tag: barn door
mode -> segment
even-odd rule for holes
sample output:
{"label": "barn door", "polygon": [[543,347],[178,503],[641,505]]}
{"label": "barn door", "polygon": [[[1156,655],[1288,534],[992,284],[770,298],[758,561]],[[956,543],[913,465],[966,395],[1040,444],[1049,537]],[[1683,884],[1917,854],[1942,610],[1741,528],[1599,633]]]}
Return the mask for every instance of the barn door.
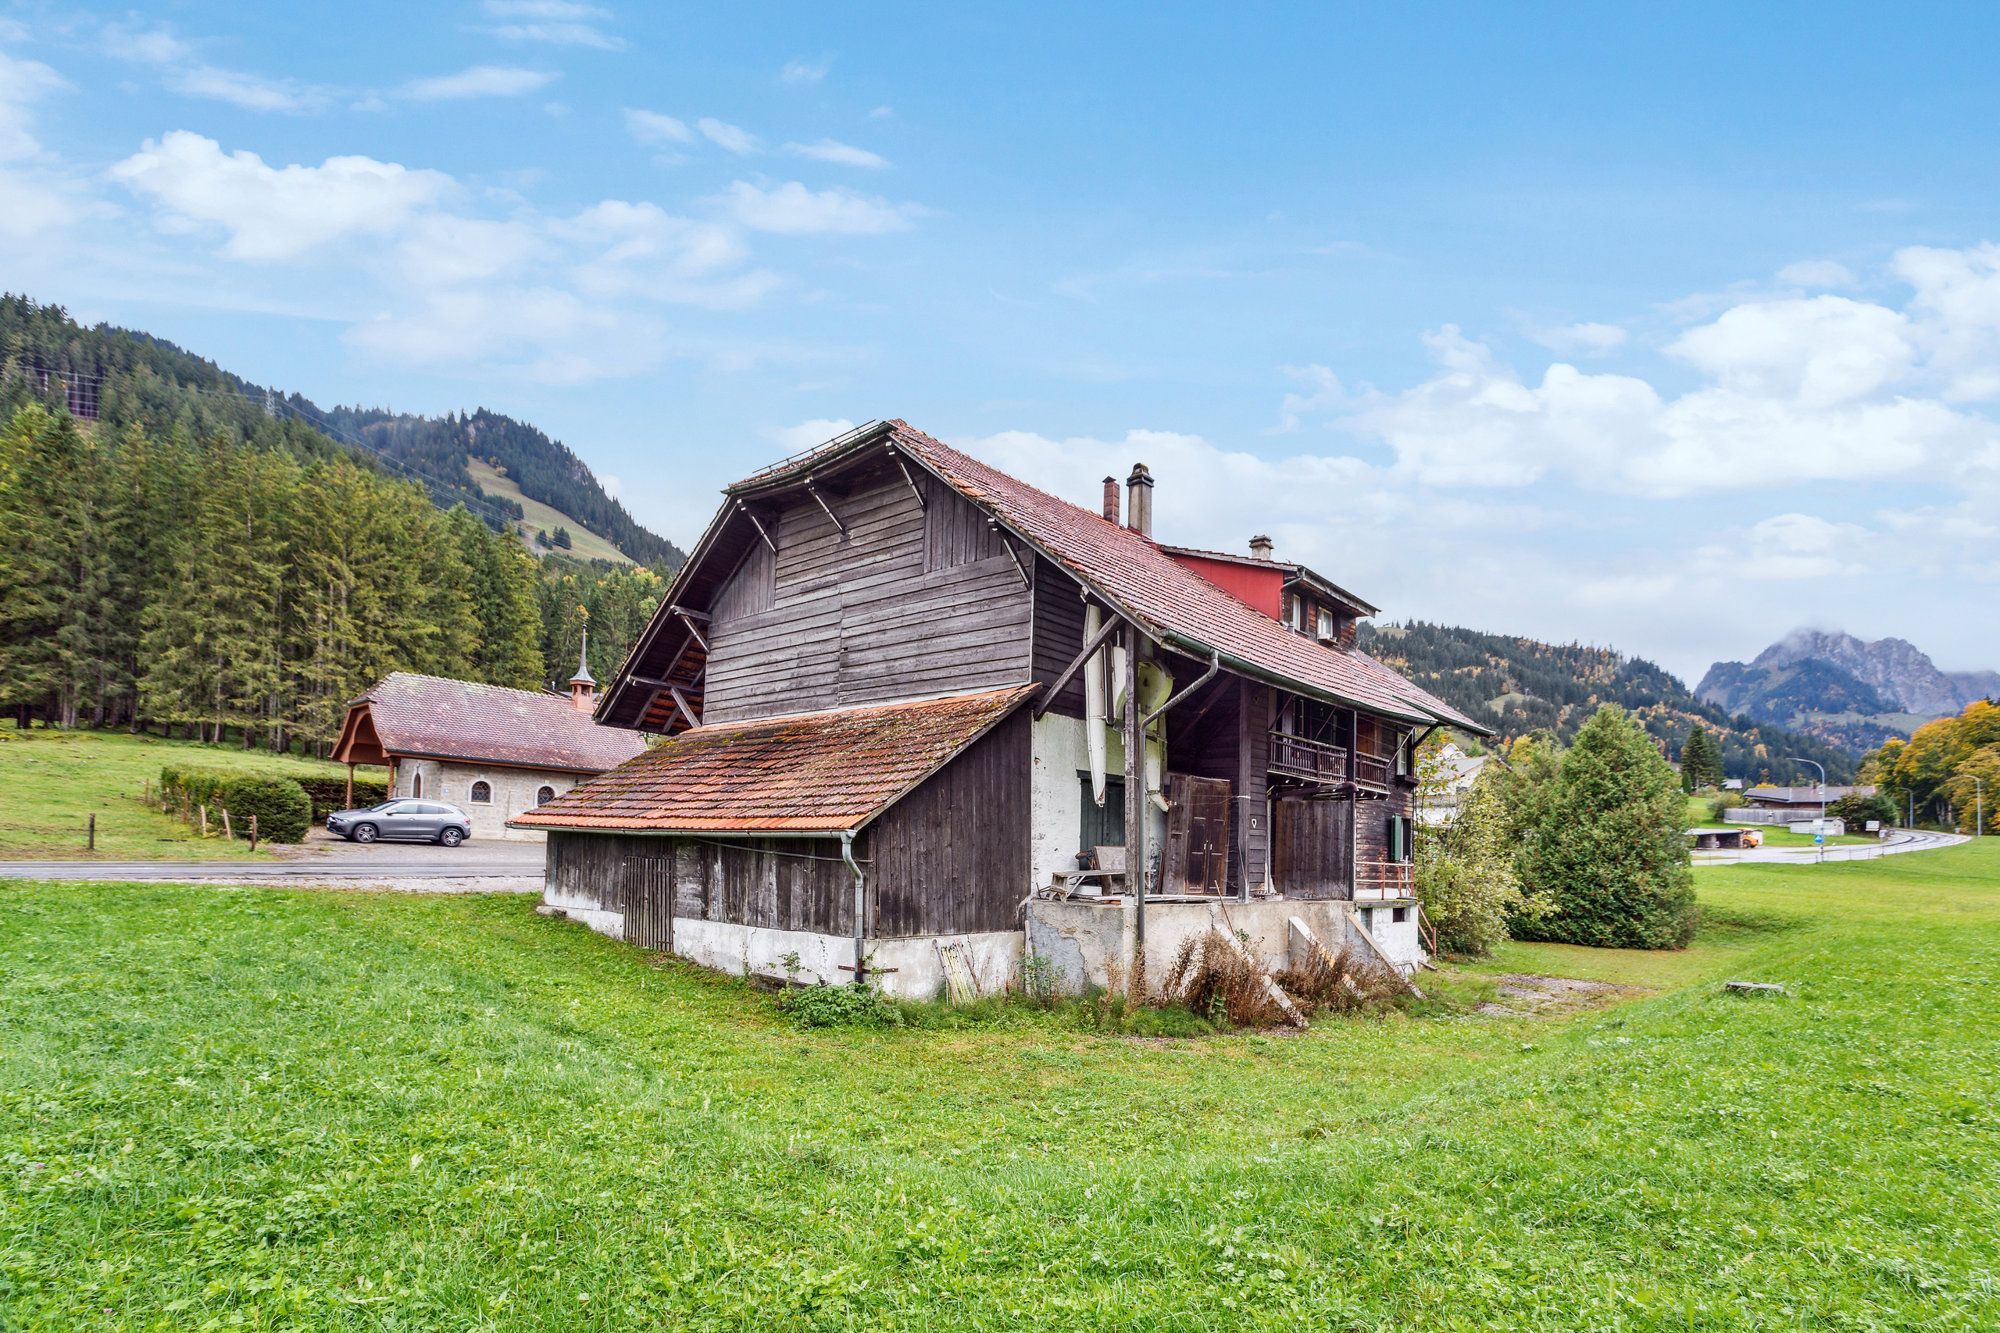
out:
{"label": "barn door", "polygon": [[646,950],[672,951],[672,925],[674,902],[674,863],[671,844],[657,850],[650,848],[634,855],[626,868],[628,878],[625,915],[625,937],[628,942]]}
{"label": "barn door", "polygon": [[1172,894],[1224,895],[1228,869],[1229,820],[1231,784],[1226,780],[1170,774],[1168,780],[1169,815],[1164,864],[1167,869],[1165,892]]}

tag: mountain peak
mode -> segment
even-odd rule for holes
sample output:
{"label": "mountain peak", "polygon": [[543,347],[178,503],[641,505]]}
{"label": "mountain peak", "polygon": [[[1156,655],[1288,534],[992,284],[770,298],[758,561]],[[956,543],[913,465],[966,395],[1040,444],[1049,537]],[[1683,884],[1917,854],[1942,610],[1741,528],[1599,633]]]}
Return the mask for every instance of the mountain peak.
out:
{"label": "mountain peak", "polygon": [[[1844,683],[1855,682],[1878,695],[1885,712],[1934,717],[1957,713],[1971,698],[1980,696],[1992,673],[1942,673],[1928,655],[1908,641],[1891,636],[1868,642],[1838,628],[1797,627],[1759,654],[1747,667],[1739,663],[1717,663],[1699,689],[1703,696],[1728,707],[1724,694],[1743,700],[1771,691],[1778,677],[1784,676],[1790,703],[1801,710],[1785,720],[1805,726],[1804,718],[1814,713],[1842,714],[1868,711],[1865,698]],[[1801,692],[1821,685],[1832,686],[1822,708],[1807,708]],[[1798,679],[1797,670],[1810,663],[1835,668],[1837,676],[1820,671]],[[1885,725],[1906,726],[1880,718]]]}

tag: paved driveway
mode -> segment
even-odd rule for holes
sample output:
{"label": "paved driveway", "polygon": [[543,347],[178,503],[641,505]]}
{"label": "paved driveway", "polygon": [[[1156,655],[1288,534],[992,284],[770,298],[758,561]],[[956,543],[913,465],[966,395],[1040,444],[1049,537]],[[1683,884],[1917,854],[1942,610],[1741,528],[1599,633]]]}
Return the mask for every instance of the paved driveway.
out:
{"label": "paved driveway", "polygon": [[364,846],[329,837],[317,829],[298,847],[276,847],[272,859],[227,862],[78,860],[74,861],[0,861],[0,878],[120,880],[281,885],[307,887],[388,888],[422,892],[538,892],[542,886],[544,846],[540,841],[472,840],[453,850],[434,845],[380,842]]}

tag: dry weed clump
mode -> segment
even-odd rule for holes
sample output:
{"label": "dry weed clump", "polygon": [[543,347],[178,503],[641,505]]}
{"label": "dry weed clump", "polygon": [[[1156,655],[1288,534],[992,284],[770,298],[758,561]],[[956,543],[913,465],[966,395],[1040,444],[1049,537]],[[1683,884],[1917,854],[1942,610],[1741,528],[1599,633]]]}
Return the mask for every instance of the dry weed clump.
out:
{"label": "dry weed clump", "polygon": [[1218,931],[1213,930],[1184,940],[1160,992],[1163,1003],[1182,1003],[1199,1015],[1238,1026],[1271,1026],[1290,1021],[1268,991],[1266,973],[1253,959]]}
{"label": "dry weed clump", "polygon": [[1375,959],[1355,956],[1354,951],[1345,949],[1333,954],[1322,948],[1309,950],[1304,962],[1276,973],[1274,979],[1307,1015],[1324,1011],[1342,1013],[1374,1011],[1393,1006],[1408,992],[1404,981]]}

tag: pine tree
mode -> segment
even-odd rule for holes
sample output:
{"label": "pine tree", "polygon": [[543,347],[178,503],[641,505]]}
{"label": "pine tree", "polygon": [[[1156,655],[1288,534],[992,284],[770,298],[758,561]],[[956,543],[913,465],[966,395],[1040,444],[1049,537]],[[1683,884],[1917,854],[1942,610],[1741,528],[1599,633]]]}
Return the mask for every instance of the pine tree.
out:
{"label": "pine tree", "polygon": [[1706,728],[1697,725],[1692,728],[1682,747],[1680,758],[1681,783],[1684,791],[1691,793],[1710,787],[1719,786],[1722,779],[1722,759],[1720,751]]}
{"label": "pine tree", "polygon": [[71,418],[30,405],[17,412],[0,438],[0,530],[8,538],[0,546],[0,700],[45,707],[58,725],[73,728],[95,697],[102,666],[103,600],[107,584],[107,561],[97,537],[100,473],[95,454]]}
{"label": "pine tree", "polygon": [[1538,919],[1516,923],[1521,937],[1604,947],[1677,948],[1688,944],[1696,926],[1692,874],[1683,831],[1685,801],[1672,770],[1643,732],[1620,708],[1606,704],[1582,727],[1529,831],[1519,864],[1524,889],[1551,899],[1555,910]]}

